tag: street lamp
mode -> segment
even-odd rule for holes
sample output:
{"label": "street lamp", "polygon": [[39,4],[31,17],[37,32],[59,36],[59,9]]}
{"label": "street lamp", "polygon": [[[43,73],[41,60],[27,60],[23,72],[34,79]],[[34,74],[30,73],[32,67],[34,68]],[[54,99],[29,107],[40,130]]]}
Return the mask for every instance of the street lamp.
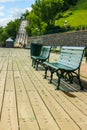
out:
{"label": "street lamp", "polygon": [[38,27],[36,28],[37,34],[38,36],[40,32],[40,31]]}
{"label": "street lamp", "polygon": [[66,19],[64,22],[64,26],[67,28],[68,23]]}
{"label": "street lamp", "polygon": [[37,33],[39,30],[39,28],[36,28]]}

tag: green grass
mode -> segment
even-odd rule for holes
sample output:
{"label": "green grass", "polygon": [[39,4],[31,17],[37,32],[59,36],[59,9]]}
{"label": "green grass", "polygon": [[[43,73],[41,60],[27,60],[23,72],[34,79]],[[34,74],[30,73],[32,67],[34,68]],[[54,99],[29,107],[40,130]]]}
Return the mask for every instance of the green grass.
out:
{"label": "green grass", "polygon": [[67,11],[63,14],[63,18],[60,19],[55,22],[56,25],[64,26],[64,21],[67,20],[68,25],[70,25],[72,27],[84,26],[85,27],[86,26],[87,28],[87,0],[80,0],[77,4],[76,6],[71,9]]}

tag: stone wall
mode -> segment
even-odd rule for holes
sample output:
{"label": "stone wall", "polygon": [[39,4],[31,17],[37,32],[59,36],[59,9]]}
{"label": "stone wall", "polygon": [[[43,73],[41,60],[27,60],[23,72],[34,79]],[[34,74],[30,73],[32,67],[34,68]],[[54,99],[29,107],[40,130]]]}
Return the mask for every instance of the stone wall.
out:
{"label": "stone wall", "polygon": [[44,45],[59,46],[87,46],[87,30],[83,31],[84,30],[80,31],[76,31],[63,33],[54,34],[39,36],[33,37],[29,37],[28,46],[30,46],[30,43],[34,42],[43,44]]}

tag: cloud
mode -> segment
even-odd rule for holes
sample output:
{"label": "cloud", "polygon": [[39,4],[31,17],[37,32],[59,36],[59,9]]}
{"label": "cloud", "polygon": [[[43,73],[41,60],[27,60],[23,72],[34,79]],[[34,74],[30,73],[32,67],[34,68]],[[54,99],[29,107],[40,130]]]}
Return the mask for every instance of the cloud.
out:
{"label": "cloud", "polygon": [[0,12],[0,16],[4,16],[4,13],[2,12]]}
{"label": "cloud", "polygon": [[[9,11],[9,14],[7,18],[0,18],[0,26],[4,26],[3,27],[7,25],[7,22],[8,24],[11,20],[14,21],[14,19],[19,18],[20,18],[21,15],[27,10],[31,11],[32,10],[31,6],[30,8],[28,7],[24,9],[15,8],[11,8]],[[0,16],[4,15],[4,13],[2,12],[0,12]]]}
{"label": "cloud", "polygon": [[1,3],[8,2],[13,2],[15,0],[0,0]]}
{"label": "cloud", "polygon": [[0,3],[11,2],[16,2],[21,1],[19,2],[25,1],[25,2],[29,1],[32,2],[32,0],[0,0]]}
{"label": "cloud", "polygon": [[28,7],[24,9],[24,13],[27,9],[29,12],[32,10],[32,7]]}
{"label": "cloud", "polygon": [[[11,19],[12,21],[17,18],[20,18],[23,13],[25,13],[26,10],[29,10],[29,13],[32,9],[32,8],[28,6],[32,5],[30,3],[34,1],[32,0],[0,0],[0,26],[6,26],[9,21],[10,23]],[[23,6],[23,2],[24,3],[24,9]],[[25,6],[26,4],[27,6],[26,8]],[[11,2],[13,3],[10,3]]]}
{"label": "cloud", "polygon": [[33,9],[30,7],[28,7],[24,9],[15,8],[11,8],[10,10],[10,14],[14,17],[19,17],[27,10],[31,11]]}
{"label": "cloud", "polygon": [[0,16],[4,16],[3,10],[4,8],[4,6],[0,6]]}
{"label": "cloud", "polygon": [[4,6],[0,6],[0,11],[4,9]]}
{"label": "cloud", "polygon": [[7,25],[7,23],[11,21],[13,19],[9,18],[1,18],[0,21],[0,26],[4,26],[3,27]]}
{"label": "cloud", "polygon": [[20,17],[22,13],[22,10],[18,8],[11,8],[10,11],[10,15],[12,15],[14,17]]}

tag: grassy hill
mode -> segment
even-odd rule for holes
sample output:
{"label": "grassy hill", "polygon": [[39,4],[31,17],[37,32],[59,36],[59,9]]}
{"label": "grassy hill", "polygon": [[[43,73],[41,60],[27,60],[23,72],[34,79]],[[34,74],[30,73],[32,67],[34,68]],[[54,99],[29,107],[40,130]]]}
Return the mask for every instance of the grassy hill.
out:
{"label": "grassy hill", "polygon": [[75,6],[64,13],[62,18],[61,19],[56,21],[56,25],[64,26],[64,21],[67,20],[67,24],[71,26],[72,27],[86,27],[87,29],[87,0],[79,0],[76,6]]}

